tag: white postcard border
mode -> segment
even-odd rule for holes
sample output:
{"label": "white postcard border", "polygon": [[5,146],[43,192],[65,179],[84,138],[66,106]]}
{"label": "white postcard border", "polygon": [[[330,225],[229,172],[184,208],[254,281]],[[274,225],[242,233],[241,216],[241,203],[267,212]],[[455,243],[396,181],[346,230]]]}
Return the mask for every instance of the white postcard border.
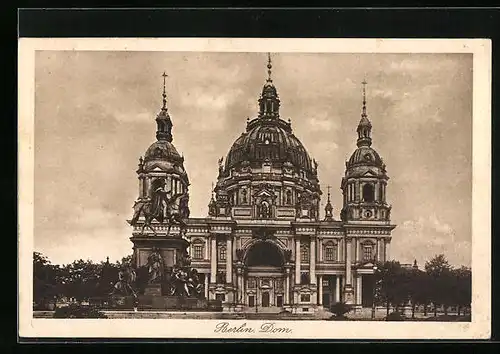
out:
{"label": "white postcard border", "polygon": [[[23,38],[19,40],[18,137],[18,183],[19,210],[18,231],[19,333],[20,337],[119,338],[140,338],[285,339],[489,339],[491,327],[491,145],[491,41],[487,39],[330,39],[168,38],[151,39],[99,38]],[[128,51],[210,51],[233,52],[303,52],[326,53],[473,53],[473,159],[472,258],[472,322],[466,323],[352,321],[343,322],[329,321],[273,321],[277,327],[288,327],[292,333],[262,333],[257,330],[266,321],[244,320],[228,320],[232,327],[243,324],[256,329],[255,333],[216,333],[213,328],[222,320],[199,320],[157,319],[125,320],[111,319],[94,320],[76,319],[67,320],[51,319],[33,319],[32,301],[32,262],[34,226],[33,208],[34,198],[34,89],[35,50]]]}

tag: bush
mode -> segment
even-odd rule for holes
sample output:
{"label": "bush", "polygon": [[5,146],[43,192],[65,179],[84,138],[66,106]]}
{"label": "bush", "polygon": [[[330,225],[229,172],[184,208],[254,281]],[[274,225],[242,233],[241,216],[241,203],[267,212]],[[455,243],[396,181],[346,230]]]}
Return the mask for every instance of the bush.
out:
{"label": "bush", "polygon": [[330,311],[333,315],[333,319],[345,319],[346,317],[345,315],[351,311],[352,310],[352,306],[345,303],[339,302],[337,302],[330,307]]}
{"label": "bush", "polygon": [[384,319],[387,321],[403,321],[405,320],[405,316],[400,312],[396,312],[396,311],[391,313]]}
{"label": "bush", "polygon": [[105,314],[94,307],[88,306],[84,306],[73,304],[65,307],[56,308],[53,318],[108,318]]}

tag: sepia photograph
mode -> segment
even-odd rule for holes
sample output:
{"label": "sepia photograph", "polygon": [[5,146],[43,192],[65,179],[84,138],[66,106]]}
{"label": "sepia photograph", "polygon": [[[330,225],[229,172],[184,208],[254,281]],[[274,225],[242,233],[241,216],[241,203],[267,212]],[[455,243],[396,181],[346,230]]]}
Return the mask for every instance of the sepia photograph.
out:
{"label": "sepia photograph", "polygon": [[[248,338],[353,338],[357,337],[398,338],[483,338],[489,334],[490,286],[489,158],[491,50],[488,40],[428,41],[428,46],[413,39],[387,43],[377,40],[214,40],[197,39],[159,40],[27,40],[20,44],[20,103],[25,102],[19,116],[20,250],[20,320],[30,334],[37,327],[41,336],[100,336],[98,328],[113,320],[129,324],[125,336],[134,336],[133,327],[146,326],[135,335],[161,337],[159,330],[144,334],[159,321],[166,324],[165,337]],[[384,325],[399,329],[384,334]]]}

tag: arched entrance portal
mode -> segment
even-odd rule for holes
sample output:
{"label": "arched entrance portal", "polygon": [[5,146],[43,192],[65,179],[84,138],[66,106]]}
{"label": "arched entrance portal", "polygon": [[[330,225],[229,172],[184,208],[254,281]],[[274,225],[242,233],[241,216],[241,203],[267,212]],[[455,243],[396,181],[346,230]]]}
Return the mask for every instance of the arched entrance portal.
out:
{"label": "arched entrance portal", "polygon": [[246,261],[247,267],[283,267],[283,256],[277,245],[273,243],[269,242],[258,242],[252,245],[247,254]]}
{"label": "arched entrance portal", "polygon": [[283,253],[277,244],[271,241],[258,241],[248,249],[245,259],[246,272],[245,281],[245,302],[250,311],[271,312],[279,312],[286,301],[285,298],[285,281],[283,269],[284,261]]}

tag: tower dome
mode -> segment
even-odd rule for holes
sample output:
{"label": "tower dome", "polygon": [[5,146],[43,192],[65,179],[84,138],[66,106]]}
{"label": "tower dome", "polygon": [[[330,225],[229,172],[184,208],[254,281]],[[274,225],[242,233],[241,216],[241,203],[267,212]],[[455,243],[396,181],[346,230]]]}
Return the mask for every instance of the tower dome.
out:
{"label": "tower dome", "polygon": [[357,128],[358,139],[357,140],[357,148],[346,163],[345,177],[342,179],[341,188],[344,196],[343,207],[341,213],[341,219],[345,221],[364,221],[389,222],[391,206],[386,201],[386,189],[388,178],[386,171],[386,167],[382,159],[376,150],[371,147],[372,143],[371,133],[372,125],[366,113],[366,82],[363,80],[363,102],[361,118]]}
{"label": "tower dome", "polygon": [[316,174],[314,169],[313,162],[304,146],[300,141],[293,133],[290,120],[287,122],[280,118],[279,112],[280,102],[276,88],[272,80],[271,75],[272,63],[269,55],[267,67],[268,69],[268,77],[263,87],[261,95],[258,101],[259,105],[259,110],[258,117],[247,121],[246,131],[235,141],[230,149],[226,159],[224,171],[227,173],[231,168],[239,168],[242,164],[249,164],[252,166],[259,166],[264,162],[268,162],[276,166],[280,166],[286,163],[291,165],[294,169],[305,171],[311,177]]}
{"label": "tower dome", "polygon": [[137,171],[139,177],[140,189],[139,199],[151,198],[151,189],[155,180],[160,179],[164,181],[167,189],[175,193],[184,193],[188,191],[189,182],[187,174],[184,168],[184,157],[180,155],[172,142],[173,140],[172,130],[173,124],[167,107],[165,83],[165,78],[168,76],[163,72],[163,105],[155,120],[157,125],[156,136],[157,140],[150,145],[146,151],[144,157],[139,159],[139,167]]}

